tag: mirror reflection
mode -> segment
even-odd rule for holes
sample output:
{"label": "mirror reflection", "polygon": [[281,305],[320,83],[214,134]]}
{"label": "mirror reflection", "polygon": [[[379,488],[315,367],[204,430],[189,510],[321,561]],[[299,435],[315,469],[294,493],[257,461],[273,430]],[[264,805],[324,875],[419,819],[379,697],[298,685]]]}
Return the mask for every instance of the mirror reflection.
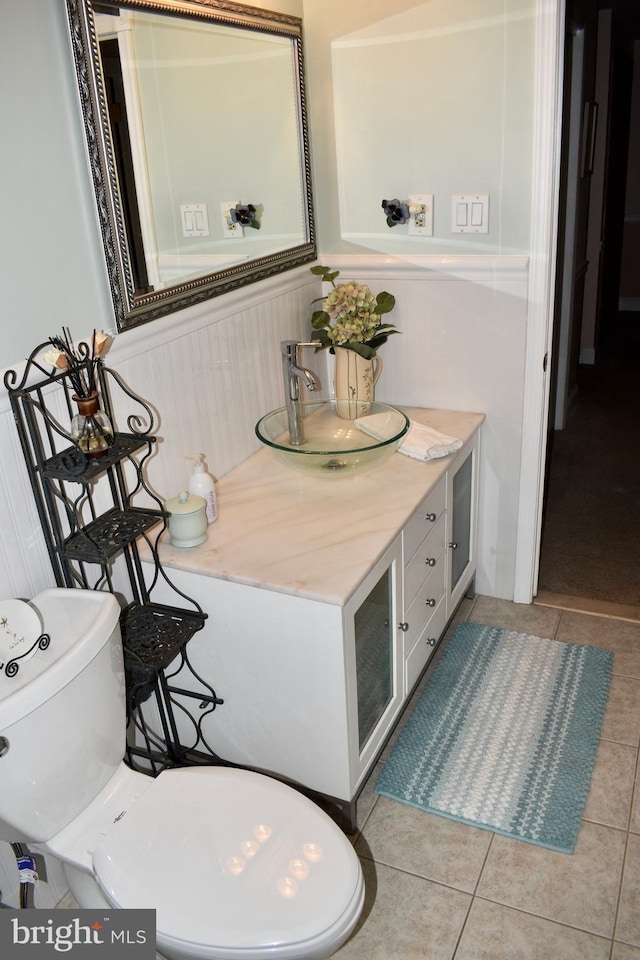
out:
{"label": "mirror reflection", "polygon": [[[296,18],[214,0],[117,3],[103,0],[67,0],[81,93],[92,169],[118,328],[125,328],[315,258],[308,148],[305,122],[300,21]],[[96,126],[95,146],[92,153],[92,125]]]}

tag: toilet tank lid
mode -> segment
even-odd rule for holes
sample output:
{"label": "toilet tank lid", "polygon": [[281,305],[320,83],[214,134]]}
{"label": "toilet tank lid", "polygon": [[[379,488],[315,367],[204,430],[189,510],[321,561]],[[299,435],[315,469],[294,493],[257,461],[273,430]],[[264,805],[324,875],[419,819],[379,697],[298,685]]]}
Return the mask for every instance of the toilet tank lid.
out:
{"label": "toilet tank lid", "polygon": [[30,612],[28,620],[34,632],[41,633],[50,639],[42,648],[38,647],[33,655],[18,662],[18,669],[15,675],[7,675],[7,661],[0,671],[0,731],[24,718],[57,693],[90,663],[110,637],[119,620],[120,608],[114,597],[109,593],[84,589],[54,588],[38,594],[27,606]]}
{"label": "toilet tank lid", "polygon": [[303,944],[333,927],[361,894],[362,878],[359,862],[350,842],[329,817],[303,795],[272,778],[248,771],[221,767],[196,767],[165,771],[115,825],[94,853],[94,872],[108,900],[119,908],[155,908],[158,934],[177,942],[230,948],[263,947],[284,942]]}

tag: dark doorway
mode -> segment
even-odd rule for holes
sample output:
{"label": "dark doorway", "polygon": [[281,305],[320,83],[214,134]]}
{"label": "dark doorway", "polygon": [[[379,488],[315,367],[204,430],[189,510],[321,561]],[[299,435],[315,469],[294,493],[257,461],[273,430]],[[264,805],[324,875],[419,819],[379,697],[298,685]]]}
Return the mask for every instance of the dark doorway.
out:
{"label": "dark doorway", "polygon": [[[634,65],[633,38],[640,35],[640,4],[630,7],[622,0],[616,11],[616,0],[604,1],[599,6],[613,8],[607,132],[598,285],[596,296],[595,363],[577,363],[578,353],[574,352],[575,386],[564,429],[553,430],[553,418],[550,426],[538,587],[538,597],[548,594],[570,598],[581,598],[637,607],[640,619],[640,458],[638,454],[640,403],[636,380],[640,369],[640,313],[620,310],[620,276],[627,176],[640,177],[640,169],[627,169],[630,124],[635,121],[631,113],[631,95]],[[586,13],[585,24],[593,30],[594,1],[570,3],[570,11]],[[585,81],[586,101],[591,97],[588,76]]]}

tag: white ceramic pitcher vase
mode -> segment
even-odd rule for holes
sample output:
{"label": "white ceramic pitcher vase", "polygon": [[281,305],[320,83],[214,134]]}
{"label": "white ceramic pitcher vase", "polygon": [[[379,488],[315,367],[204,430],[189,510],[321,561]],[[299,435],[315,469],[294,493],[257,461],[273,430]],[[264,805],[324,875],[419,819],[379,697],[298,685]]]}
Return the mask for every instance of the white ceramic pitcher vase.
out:
{"label": "white ceramic pitcher vase", "polygon": [[371,402],[374,398],[374,388],[382,370],[382,360],[377,356],[371,359],[366,359],[348,348],[335,347],[334,387],[337,415],[343,419],[354,419],[368,414]]}

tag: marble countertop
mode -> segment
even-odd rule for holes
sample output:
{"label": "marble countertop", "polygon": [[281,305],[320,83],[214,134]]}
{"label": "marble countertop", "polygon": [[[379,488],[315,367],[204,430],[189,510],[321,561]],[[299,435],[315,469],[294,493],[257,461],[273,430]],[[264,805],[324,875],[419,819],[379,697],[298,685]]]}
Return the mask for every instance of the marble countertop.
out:
{"label": "marble countertop", "polygon": [[[218,520],[208,528],[207,542],[190,549],[172,547],[166,536],[159,548],[162,566],[341,605],[345,603],[408,521],[417,506],[447,470],[453,459],[452,455],[425,463],[396,452],[377,468],[347,477],[316,477],[304,475],[279,463],[267,449],[262,449],[217,482]],[[483,414],[403,407],[409,418],[467,442],[485,419]]]}

